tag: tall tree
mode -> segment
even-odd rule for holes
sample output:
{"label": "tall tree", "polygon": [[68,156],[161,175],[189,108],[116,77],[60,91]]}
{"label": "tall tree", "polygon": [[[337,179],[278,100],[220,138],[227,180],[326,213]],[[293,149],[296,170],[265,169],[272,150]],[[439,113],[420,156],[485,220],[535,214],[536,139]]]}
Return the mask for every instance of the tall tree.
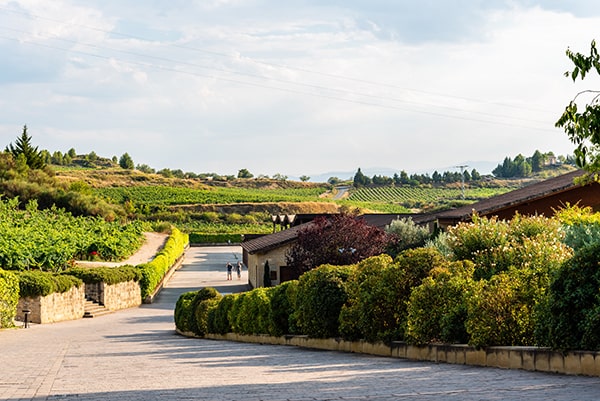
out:
{"label": "tall tree", "polygon": [[31,144],[31,136],[28,135],[26,125],[24,125],[21,136],[16,140],[14,147],[12,143],[7,146],[6,151],[11,153],[16,160],[21,155],[23,155],[26,163],[29,168],[36,169],[43,169],[45,166],[44,157],[41,151],[38,151],[38,147],[33,147]]}
{"label": "tall tree", "polygon": [[[595,172],[600,171],[600,90],[585,90],[577,94],[566,107],[564,112],[556,123],[557,127],[563,128],[571,140],[576,146],[574,153],[577,166]],[[579,76],[583,80],[590,71],[594,70],[600,76],[600,58],[595,41],[591,41],[590,56],[579,53],[575,53],[567,48],[566,55],[574,64],[573,70],[565,72],[565,76],[570,78],[575,82]],[[578,102],[583,103],[583,111],[579,109]],[[588,101],[583,100],[587,97]]]}
{"label": "tall tree", "polygon": [[128,153],[124,153],[120,158],[119,160],[119,164],[121,168],[129,170],[133,170],[134,168],[134,162],[133,160]]}

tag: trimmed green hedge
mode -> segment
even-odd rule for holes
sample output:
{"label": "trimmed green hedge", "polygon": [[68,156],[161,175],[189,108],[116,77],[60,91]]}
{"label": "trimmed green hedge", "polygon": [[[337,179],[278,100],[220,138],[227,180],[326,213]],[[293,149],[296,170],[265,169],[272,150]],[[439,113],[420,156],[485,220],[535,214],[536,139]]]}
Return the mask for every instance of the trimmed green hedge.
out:
{"label": "trimmed green hedge", "polygon": [[72,268],[63,273],[79,278],[85,283],[90,284],[94,284],[103,282],[108,285],[113,285],[124,282],[133,281],[139,282],[142,276],[141,269],[129,265],[111,268],[107,267],[83,268],[81,267]]}
{"label": "trimmed green hedge", "polygon": [[16,315],[19,296],[19,277],[14,273],[0,269],[0,328],[14,327],[13,321]]}
{"label": "trimmed green hedge", "polygon": [[320,338],[339,337],[339,317],[342,307],[348,299],[347,288],[347,281],[351,273],[355,269],[356,265],[344,266],[322,265],[301,275],[299,281],[296,305],[298,324],[303,333],[311,337]]}
{"label": "trimmed green hedge", "polygon": [[175,324],[177,329],[183,332],[187,332],[191,331],[190,322],[192,321],[193,315],[192,303],[196,295],[196,291],[182,293],[176,304],[174,312],[174,316]]}
{"label": "trimmed green hedge", "polygon": [[189,233],[189,239],[190,243],[195,244],[220,243],[242,243],[242,234],[220,234],[198,233]]}
{"label": "trimmed green hedge", "polygon": [[211,287],[206,287],[196,291],[187,292],[181,295],[176,304],[174,315],[175,324],[177,329],[184,332],[192,332],[200,336],[205,335],[208,331],[208,326],[209,314],[218,307],[219,302],[223,297],[217,290]]}
{"label": "trimmed green hedge", "polygon": [[19,292],[19,297],[27,297],[46,296],[53,293],[63,293],[68,291],[72,288],[81,286],[84,282],[76,277],[68,275],[48,272],[36,271],[23,271],[18,273],[20,291]]}
{"label": "trimmed green hedge", "polygon": [[138,266],[141,271],[140,286],[143,300],[153,293],[165,275],[171,267],[184,252],[186,247],[189,243],[189,238],[188,234],[183,233],[176,228],[173,228],[170,236],[166,242],[163,248],[155,257],[152,261]]}

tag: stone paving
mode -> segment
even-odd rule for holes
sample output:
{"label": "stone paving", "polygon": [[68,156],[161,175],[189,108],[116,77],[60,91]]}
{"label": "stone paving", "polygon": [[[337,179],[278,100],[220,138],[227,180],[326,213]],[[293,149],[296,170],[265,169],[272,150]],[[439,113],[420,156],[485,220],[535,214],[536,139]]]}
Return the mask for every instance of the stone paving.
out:
{"label": "stone paving", "polygon": [[406,360],[276,346],[215,341],[186,338],[175,334],[172,315],[175,302],[181,292],[209,285],[217,287],[221,292],[234,292],[245,289],[244,281],[226,281],[225,263],[240,257],[240,247],[218,247],[212,248],[192,248],[187,252],[184,266],[176,274],[154,304],[126,310],[97,318],[0,331],[0,400],[216,400],[273,401],[344,400],[600,400],[600,378],[565,376],[531,372],[416,362]]}

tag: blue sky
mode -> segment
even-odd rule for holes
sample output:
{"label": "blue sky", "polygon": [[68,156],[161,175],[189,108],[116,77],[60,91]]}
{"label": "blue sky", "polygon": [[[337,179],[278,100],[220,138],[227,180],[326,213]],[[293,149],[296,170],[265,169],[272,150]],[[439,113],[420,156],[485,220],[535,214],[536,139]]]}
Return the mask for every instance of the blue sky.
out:
{"label": "blue sky", "polygon": [[51,151],[68,149],[110,157],[128,152],[137,164],[188,171],[233,174],[244,167],[254,174],[315,175],[328,172],[378,168],[423,172],[478,161],[501,162],[505,156],[530,155],[537,149],[568,155],[574,150],[565,133],[553,127],[565,106],[579,90],[600,87],[596,75],[576,84],[562,75],[570,66],[564,50],[588,52],[592,39],[599,39],[600,3],[588,1],[478,0],[469,1],[303,0],[278,1],[256,0],[92,0],[84,1],[0,0],[0,147],[14,141],[26,123],[35,145]]}

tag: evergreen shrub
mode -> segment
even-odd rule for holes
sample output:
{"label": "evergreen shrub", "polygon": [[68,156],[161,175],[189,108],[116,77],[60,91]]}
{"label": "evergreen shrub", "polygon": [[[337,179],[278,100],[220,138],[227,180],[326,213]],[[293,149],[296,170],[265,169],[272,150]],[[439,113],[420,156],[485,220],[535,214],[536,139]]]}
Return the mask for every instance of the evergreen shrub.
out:
{"label": "evergreen shrub", "polygon": [[133,281],[139,282],[143,274],[140,269],[129,265],[130,266],[108,267],[103,267],[87,268],[77,267],[66,270],[63,274],[66,274],[77,277],[87,284],[104,283],[108,285],[113,285],[124,282]]}
{"label": "evergreen shrub", "polygon": [[36,271],[24,271],[18,272],[19,282],[19,297],[27,297],[46,296],[53,293],[63,293],[68,291],[74,287],[78,287],[83,284],[82,280],[73,276],[35,270]]}
{"label": "evergreen shrub", "polygon": [[596,242],[577,251],[573,257],[562,265],[553,279],[548,292],[548,297],[542,308],[542,312],[536,332],[536,337],[539,344],[562,350],[575,350],[579,349],[592,350],[600,350],[600,318],[598,312],[600,312],[600,242]]}
{"label": "evergreen shrub", "polygon": [[183,253],[189,242],[189,238],[187,234],[183,233],[176,228],[173,228],[171,234],[160,252],[155,257],[152,261],[138,266],[141,271],[140,285],[142,294],[142,299],[146,298],[153,293],[165,275]]}
{"label": "evergreen shrub", "polygon": [[236,333],[249,335],[256,334],[266,334],[270,333],[269,323],[270,299],[268,293],[271,289],[269,288],[259,287],[245,293],[243,297],[239,297],[239,305],[236,309],[235,321]]}
{"label": "evergreen shrub", "polygon": [[406,339],[409,343],[418,344],[425,344],[433,342],[452,343],[467,343],[469,339],[465,326],[465,322],[467,318],[467,302],[475,284],[472,278],[474,270],[474,265],[470,260],[450,263],[447,268],[443,267],[438,267],[431,270],[429,276],[424,279],[421,284],[412,290],[408,307]]}
{"label": "evergreen shrub", "polygon": [[192,302],[196,295],[196,291],[192,291],[181,294],[176,303],[174,312],[174,316],[175,324],[177,329],[183,332],[191,332],[190,322],[192,322],[194,315],[193,316]]}
{"label": "evergreen shrub", "polygon": [[339,337],[339,317],[341,309],[347,300],[346,282],[355,266],[345,266],[322,265],[300,276],[296,303],[298,324],[303,334],[316,338]]}
{"label": "evergreen shrub", "polygon": [[0,328],[4,328],[13,327],[13,321],[16,316],[19,297],[19,279],[16,273],[0,269]]}
{"label": "evergreen shrub", "polygon": [[209,333],[224,334],[232,332],[232,327],[229,319],[230,313],[236,298],[238,294],[226,294],[219,302],[216,308],[209,310],[208,317],[208,324],[207,329]]}
{"label": "evergreen shrub", "polygon": [[222,296],[214,287],[206,287],[196,291],[196,292],[191,304],[191,314],[192,318],[188,325],[190,330],[196,334],[202,336],[206,333],[208,314],[208,305],[202,302],[213,299],[219,300]]}
{"label": "evergreen shrub", "polygon": [[294,314],[295,295],[298,285],[298,280],[290,280],[282,283],[272,288],[268,293],[270,297],[269,324],[269,334],[275,336],[280,336],[286,334],[295,334],[295,324],[291,319]]}

